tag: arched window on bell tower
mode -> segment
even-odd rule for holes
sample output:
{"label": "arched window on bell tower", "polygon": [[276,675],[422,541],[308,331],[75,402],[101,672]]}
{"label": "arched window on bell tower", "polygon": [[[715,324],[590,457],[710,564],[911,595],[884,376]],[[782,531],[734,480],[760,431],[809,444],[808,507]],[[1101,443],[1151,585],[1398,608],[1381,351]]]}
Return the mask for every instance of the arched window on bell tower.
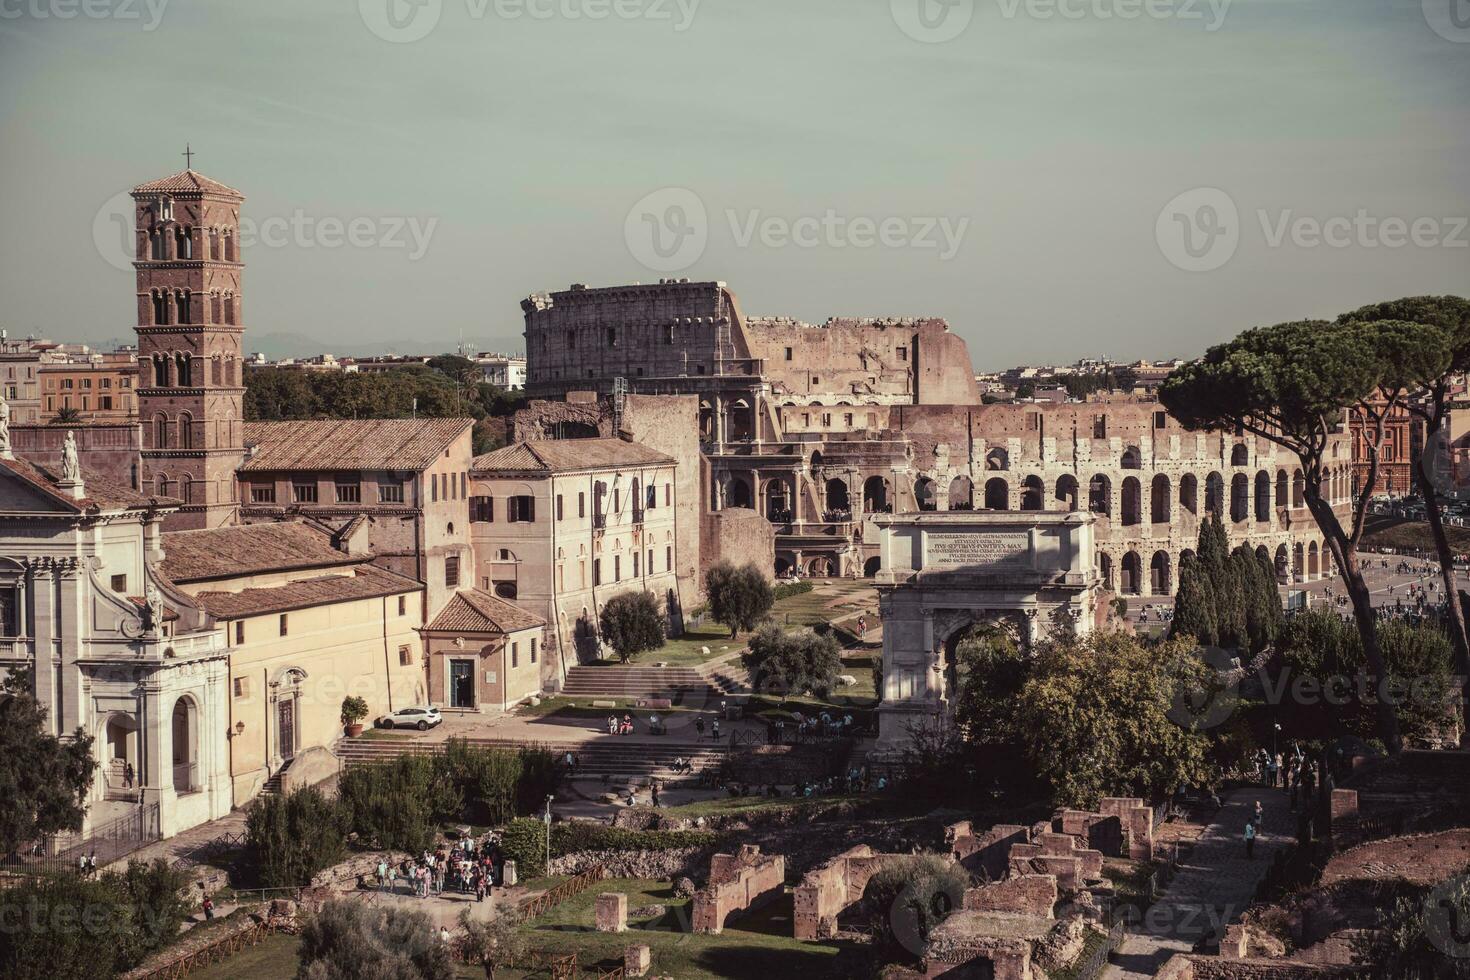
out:
{"label": "arched window on bell tower", "polygon": [[153,310],[153,324],[158,325],[167,325],[167,304],[165,296],[161,291],[154,290],[151,295]]}
{"label": "arched window on bell tower", "polygon": [[222,305],[220,293],[217,291],[210,292],[210,322],[215,324],[222,322]]}
{"label": "arched window on bell tower", "polygon": [[160,412],[154,418],[154,449],[160,449],[169,448],[169,420],[166,413]]}
{"label": "arched window on bell tower", "polygon": [[166,258],[165,239],[164,232],[159,227],[154,227],[150,233],[150,258],[154,261],[161,261]]}
{"label": "arched window on bell tower", "polygon": [[234,325],[236,321],[236,310],[235,306],[236,300],[233,292],[227,292],[224,296],[224,323],[227,325]]}
{"label": "arched window on bell tower", "polygon": [[208,232],[208,258],[212,261],[219,261],[221,258],[221,248],[220,233],[218,228],[211,228]]}
{"label": "arched window on bell tower", "polygon": [[224,234],[224,242],[225,262],[236,262],[236,244],[235,237],[231,230],[227,229]]}
{"label": "arched window on bell tower", "polygon": [[192,387],[192,360],[188,353],[180,352],[175,354],[175,361],[177,366],[176,377],[176,387]]}
{"label": "arched window on bell tower", "polygon": [[191,502],[192,490],[192,479],[187,473],[180,477],[178,496],[186,504]]}
{"label": "arched window on bell tower", "polygon": [[181,290],[176,295],[176,300],[178,312],[178,323],[183,324],[189,324],[193,323],[192,311],[192,293],[188,290]]}
{"label": "arched window on bell tower", "polygon": [[160,473],[156,476],[155,489],[156,495],[163,497],[169,495],[169,481],[168,476],[164,473]]}
{"label": "arched window on bell tower", "polygon": [[184,227],[177,230],[176,235],[176,255],[178,259],[190,259],[194,258],[193,249],[192,227]]}
{"label": "arched window on bell tower", "polygon": [[193,433],[192,429],[193,419],[189,412],[181,412],[178,419],[179,449],[193,449]]}

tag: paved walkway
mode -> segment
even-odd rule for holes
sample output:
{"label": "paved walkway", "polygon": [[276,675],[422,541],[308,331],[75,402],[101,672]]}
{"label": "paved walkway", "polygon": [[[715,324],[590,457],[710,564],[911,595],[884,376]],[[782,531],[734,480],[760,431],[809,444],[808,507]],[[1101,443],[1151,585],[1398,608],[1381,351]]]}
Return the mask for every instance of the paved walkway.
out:
{"label": "paved walkway", "polygon": [[[1210,823],[1157,902],[1143,915],[1143,922],[1133,925],[1113,964],[1103,974],[1105,980],[1128,980],[1153,976],[1171,955],[1190,951],[1201,937],[1222,935],[1225,926],[1244,912],[1277,852],[1292,844],[1297,822],[1284,791],[1249,786],[1231,793],[1221,810]],[[1253,858],[1245,858],[1243,829],[1258,799],[1264,806],[1264,833],[1257,841]]]}

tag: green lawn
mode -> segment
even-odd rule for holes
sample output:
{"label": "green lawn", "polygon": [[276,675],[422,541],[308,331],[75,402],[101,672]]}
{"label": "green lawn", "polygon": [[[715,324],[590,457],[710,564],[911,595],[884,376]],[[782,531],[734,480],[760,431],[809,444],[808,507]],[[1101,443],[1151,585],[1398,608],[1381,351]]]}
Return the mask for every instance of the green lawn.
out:
{"label": "green lawn", "polygon": [[235,980],[246,977],[256,980],[289,980],[295,976],[299,964],[297,954],[299,939],[295,936],[278,933],[269,936],[261,942],[219,962],[189,973],[191,980]]}
{"label": "green lawn", "polygon": [[[644,943],[653,949],[653,975],[669,975],[684,980],[714,980],[720,978],[767,980],[776,977],[801,977],[805,980],[852,977],[864,974],[864,954],[858,947],[838,942],[803,942],[793,939],[792,905],[789,894],[754,912],[732,917],[720,935],[698,935],[688,932],[690,900],[676,898],[666,882],[642,880],[608,880],[565,902],[524,928],[533,947],[554,952],[577,952],[581,968],[621,963],[625,946]],[[628,932],[619,935],[593,931],[596,895],[617,890],[628,894]],[[662,916],[635,916],[633,910],[656,904],[666,906]]]}

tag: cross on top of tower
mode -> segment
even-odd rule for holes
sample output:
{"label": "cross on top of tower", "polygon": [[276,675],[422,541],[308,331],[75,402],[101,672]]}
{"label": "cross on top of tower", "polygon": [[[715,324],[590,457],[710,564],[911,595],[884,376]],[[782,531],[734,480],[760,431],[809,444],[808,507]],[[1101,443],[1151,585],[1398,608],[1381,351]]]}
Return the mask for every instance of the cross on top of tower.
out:
{"label": "cross on top of tower", "polygon": [[190,145],[186,141],[186,149],[183,154],[186,158],[186,170],[192,170],[192,150]]}

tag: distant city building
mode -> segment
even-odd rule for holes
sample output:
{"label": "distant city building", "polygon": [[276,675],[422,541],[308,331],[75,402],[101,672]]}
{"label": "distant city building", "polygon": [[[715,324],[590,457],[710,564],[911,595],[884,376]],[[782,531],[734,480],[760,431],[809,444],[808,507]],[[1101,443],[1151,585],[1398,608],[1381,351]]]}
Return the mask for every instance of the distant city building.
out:
{"label": "distant city building", "polygon": [[43,401],[39,422],[51,422],[68,410],[75,412],[78,420],[88,422],[116,422],[136,420],[138,416],[136,394],[138,371],[136,349],[126,349],[110,352],[69,353],[59,356],[55,353],[42,362],[39,371]]}
{"label": "distant city building", "polygon": [[0,392],[10,405],[13,424],[33,424],[41,421],[42,407],[40,381],[40,369],[45,360],[62,346],[52,341],[33,338],[11,339],[0,333]]}
{"label": "distant city building", "polygon": [[521,390],[525,387],[527,374],[525,357],[521,356],[490,353],[480,353],[472,359],[482,370],[486,382],[508,390]]}

